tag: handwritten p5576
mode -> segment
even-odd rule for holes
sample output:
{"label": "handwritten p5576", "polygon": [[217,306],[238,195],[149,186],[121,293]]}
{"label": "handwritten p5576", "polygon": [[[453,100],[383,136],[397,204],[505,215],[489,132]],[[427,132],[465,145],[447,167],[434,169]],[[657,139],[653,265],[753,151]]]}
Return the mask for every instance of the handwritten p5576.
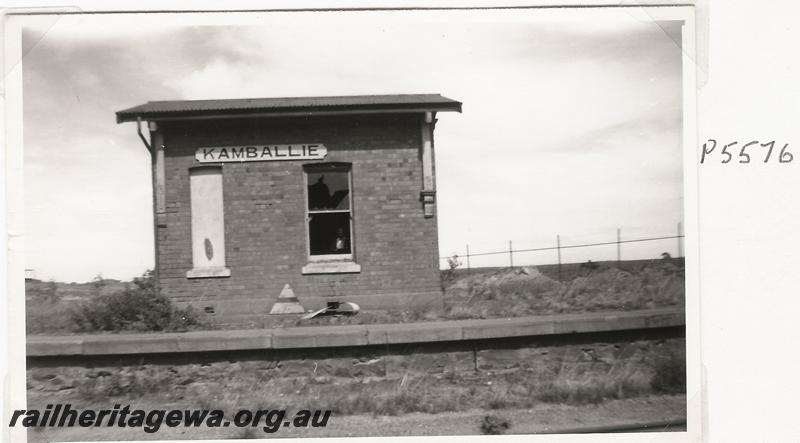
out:
{"label": "handwritten p5576", "polygon": [[782,148],[778,148],[775,141],[762,142],[758,140],[751,141],[744,143],[737,141],[732,141],[724,145],[713,138],[702,144],[702,151],[700,163],[702,164],[712,160],[718,158],[721,164],[735,163],[746,164],[753,162],[774,163],[791,163],[793,160],[793,155],[789,150],[789,144],[785,143]]}

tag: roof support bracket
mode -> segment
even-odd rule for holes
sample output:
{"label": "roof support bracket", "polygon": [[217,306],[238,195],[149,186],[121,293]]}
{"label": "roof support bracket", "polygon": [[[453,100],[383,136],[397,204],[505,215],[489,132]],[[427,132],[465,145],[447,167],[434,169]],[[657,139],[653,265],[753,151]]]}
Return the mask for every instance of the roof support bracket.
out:
{"label": "roof support bracket", "polygon": [[138,135],[147,149],[152,155],[153,151],[152,146],[144,135],[142,131],[141,125],[142,121],[141,117],[137,117],[137,131]]}

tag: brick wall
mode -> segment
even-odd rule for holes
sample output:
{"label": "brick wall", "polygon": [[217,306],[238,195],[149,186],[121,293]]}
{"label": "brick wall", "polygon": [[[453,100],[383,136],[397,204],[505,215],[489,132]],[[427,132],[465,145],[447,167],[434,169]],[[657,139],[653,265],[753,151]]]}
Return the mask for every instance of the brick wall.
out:
{"label": "brick wall", "polygon": [[[166,214],[157,228],[158,275],[161,291],[180,304],[190,303],[200,309],[212,305],[220,317],[268,312],[284,285],[288,282],[306,309],[322,307],[327,300],[354,301],[366,309],[390,308],[441,303],[441,294],[439,274],[436,218],[424,218],[419,195],[422,185],[422,168],[420,156],[420,115],[353,116],[212,120],[159,123],[165,135]],[[326,161],[352,162],[352,189],[355,260],[362,268],[358,274],[302,275],[301,268],[307,263],[303,164],[316,161],[272,161],[223,164],[223,183],[226,261],[232,276],[225,278],[186,279],[186,272],[192,268],[189,168],[197,164],[194,155],[197,148],[203,146],[321,143],[329,149]]]}

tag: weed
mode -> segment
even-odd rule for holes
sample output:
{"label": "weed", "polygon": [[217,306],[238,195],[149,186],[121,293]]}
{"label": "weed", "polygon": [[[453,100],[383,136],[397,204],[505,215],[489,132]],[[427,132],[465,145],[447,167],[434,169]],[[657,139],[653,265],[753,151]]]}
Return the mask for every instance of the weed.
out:
{"label": "weed", "polygon": [[92,281],[92,287],[94,292],[96,296],[98,296],[102,293],[103,289],[106,285],[106,282],[102,274],[97,274]]}
{"label": "weed", "polygon": [[447,258],[448,265],[448,269],[441,273],[441,278],[442,288],[444,289],[456,279],[456,269],[463,264],[459,261],[457,253],[452,256]]}
{"label": "weed", "polygon": [[486,403],[486,407],[493,410],[506,408],[510,404],[506,397],[497,393],[493,393]]}
{"label": "weed", "polygon": [[360,384],[356,386],[328,386],[320,392],[320,398],[317,404],[313,406],[317,409],[330,409],[336,414],[342,415],[371,414],[375,416],[395,416],[414,412],[435,413],[462,410],[465,405],[470,405],[470,396],[463,389],[431,389],[428,384],[423,384],[424,377],[419,382],[387,390],[376,384]]}
{"label": "weed", "polygon": [[454,320],[463,319],[487,318],[488,314],[488,309],[484,306],[479,305],[471,306],[457,304],[459,305],[453,305],[448,308],[445,313],[445,318]]}
{"label": "weed", "polygon": [[458,372],[454,370],[444,372],[443,379],[452,384],[456,384],[457,385],[461,383],[463,379],[459,373],[460,372]]}
{"label": "weed", "polygon": [[654,392],[672,394],[686,393],[686,367],[684,358],[675,353],[671,352],[665,357],[659,359],[655,366],[655,373],[651,382],[651,386]]}
{"label": "weed", "polygon": [[78,394],[84,398],[97,400],[112,397],[141,398],[172,386],[174,382],[170,376],[155,368],[137,368],[117,372],[109,375],[83,379],[77,386]]}
{"label": "weed", "polygon": [[255,428],[251,427],[246,427],[239,430],[234,438],[239,439],[258,439],[263,438],[263,434],[258,433]]}
{"label": "weed", "polygon": [[480,430],[483,434],[492,435],[498,435],[503,434],[512,426],[509,420],[493,415],[484,416],[480,424]]}
{"label": "weed", "polygon": [[538,393],[537,397],[540,401],[551,403],[562,403],[574,405],[595,404],[602,402],[605,398],[614,396],[613,390],[604,389],[604,386],[595,384],[588,385],[568,385],[557,383],[548,384],[547,386]]}

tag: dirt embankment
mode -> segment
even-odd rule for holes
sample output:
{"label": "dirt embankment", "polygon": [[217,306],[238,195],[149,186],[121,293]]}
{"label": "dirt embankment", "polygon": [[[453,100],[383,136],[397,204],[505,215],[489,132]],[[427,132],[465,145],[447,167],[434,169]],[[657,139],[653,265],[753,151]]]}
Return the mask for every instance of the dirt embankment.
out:
{"label": "dirt embankment", "polygon": [[684,306],[685,278],[682,263],[676,264],[665,260],[630,270],[623,270],[612,267],[601,269],[586,268],[576,277],[567,281],[560,281],[541,272],[536,267],[509,268],[464,276],[452,282],[445,290],[445,318],[481,318],[569,313],[611,310],[629,310]]}
{"label": "dirt embankment", "polygon": [[[496,318],[601,311],[617,311],[684,306],[685,278],[683,260],[660,260],[629,263],[623,262],[620,269],[613,264],[567,265],[563,276],[568,278],[560,280],[554,266],[472,270],[470,275],[461,270],[453,273],[443,272],[443,304],[436,308],[381,311],[364,311],[354,316],[326,316],[303,321],[296,315],[258,315],[232,323],[222,323],[216,318],[199,313],[200,329],[270,328],[300,326],[391,323],[465,319]],[[99,294],[105,294],[124,289],[126,283],[114,281],[77,284],[32,281],[27,283],[27,301],[26,312],[28,333],[76,333],[71,313],[79,303]]]}
{"label": "dirt embankment", "polygon": [[363,312],[353,317],[323,317],[302,321],[292,318],[280,318],[261,320],[274,327],[320,325],[389,323],[467,319],[498,318],[603,311],[621,311],[684,306],[685,278],[682,260],[641,261],[629,266],[623,262],[622,269],[605,264],[582,267],[574,264],[567,274],[572,278],[558,281],[554,267],[542,267],[548,271],[543,273],[536,267],[506,268],[473,271],[468,275],[461,270],[451,275],[443,271],[443,307],[420,310],[410,310]]}

